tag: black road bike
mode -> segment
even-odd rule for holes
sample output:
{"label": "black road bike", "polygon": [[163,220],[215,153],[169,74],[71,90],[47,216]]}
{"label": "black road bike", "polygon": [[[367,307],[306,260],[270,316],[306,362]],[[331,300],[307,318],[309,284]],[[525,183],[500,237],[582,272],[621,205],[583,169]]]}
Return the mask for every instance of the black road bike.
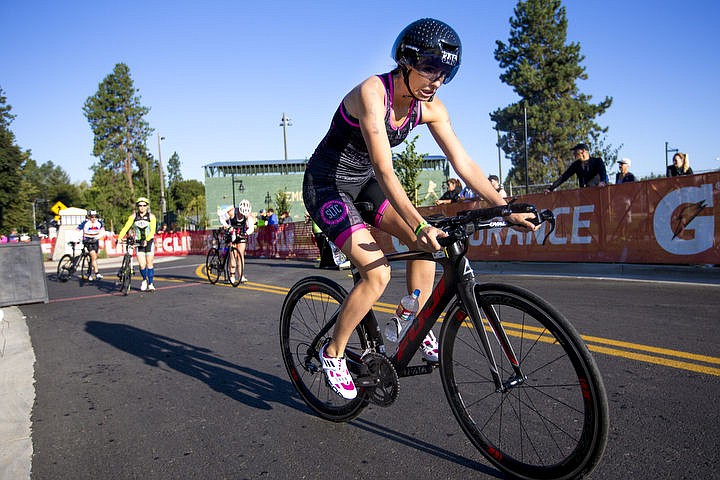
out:
{"label": "black road bike", "polygon": [[[221,231],[215,230],[213,233],[213,245],[209,250],[206,257],[206,273],[208,280],[211,284],[216,284],[221,275],[225,275],[226,281],[236,288],[241,282],[243,276],[244,262],[237,247],[231,242],[231,235],[225,232],[222,242],[220,238]],[[234,282],[231,271],[231,258],[235,258],[235,265]]]}
{"label": "black road bike", "polygon": [[123,295],[127,296],[129,292],[133,271],[132,256],[135,245],[135,239],[132,237],[127,237],[123,242],[125,245],[125,252],[121,266],[118,272],[118,280],[116,283]]}
{"label": "black road bike", "polygon": [[[329,388],[317,354],[330,335],[347,290],[328,278],[314,276],[303,279],[291,288],[281,310],[280,336],[283,359],[291,381],[306,404],[322,418],[343,423],[357,417],[369,403],[389,407],[399,395],[399,378],[430,373],[439,368],[444,392],[455,417],[470,441],[494,466],[513,477],[527,479],[574,479],[590,473],[601,460],[608,438],[609,415],[605,388],[598,367],[576,329],[559,311],[529,290],[500,283],[478,283],[466,254],[470,235],[478,230],[510,226],[503,217],[520,212],[535,213],[535,224],[546,222],[534,234],[547,238],[556,225],[551,211],[538,212],[533,205],[515,204],[505,206],[459,212],[456,216],[426,219],[449,235],[440,242],[444,249],[436,253],[410,252],[387,254],[388,261],[424,259],[440,263],[444,272],[411,327],[392,353],[387,349],[373,310],[368,313],[354,331],[345,352],[348,367],[359,390],[356,399],[345,400]],[[443,312],[438,362],[409,365],[421,343]],[[353,268],[355,282],[359,279],[357,270]]]}
{"label": "black road bike", "polygon": [[[92,264],[89,251],[86,244],[81,241],[72,241],[67,243],[72,247],[72,254],[66,254],[62,256],[58,263],[57,270],[57,279],[62,282],[67,282],[79,268],[81,283],[88,282],[93,272],[92,268]],[[76,255],[76,248],[81,247],[80,253]]]}

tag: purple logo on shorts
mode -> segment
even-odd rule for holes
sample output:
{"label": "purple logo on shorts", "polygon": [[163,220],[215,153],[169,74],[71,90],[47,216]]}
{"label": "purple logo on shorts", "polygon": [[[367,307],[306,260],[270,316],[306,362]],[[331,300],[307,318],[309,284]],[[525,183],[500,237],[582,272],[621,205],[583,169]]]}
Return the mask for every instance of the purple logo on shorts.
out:
{"label": "purple logo on shorts", "polygon": [[343,202],[336,200],[332,200],[321,206],[321,216],[324,223],[332,225],[339,223],[347,217],[347,206]]}

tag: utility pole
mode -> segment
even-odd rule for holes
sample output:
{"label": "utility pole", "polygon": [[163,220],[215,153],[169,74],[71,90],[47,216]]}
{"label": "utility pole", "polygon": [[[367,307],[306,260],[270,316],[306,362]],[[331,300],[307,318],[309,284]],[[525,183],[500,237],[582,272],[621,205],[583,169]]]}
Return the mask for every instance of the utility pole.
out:
{"label": "utility pole", "polygon": [[291,119],[286,117],[285,111],[283,112],[281,122],[280,124],[283,128],[284,151],[285,167],[286,169],[287,167],[288,156],[287,149],[287,143],[286,130],[288,126],[292,126],[293,124]]}
{"label": "utility pole", "polygon": [[166,224],[166,217],[165,219],[166,211],[165,191],[164,180],[164,176],[162,160],[161,151],[161,140],[164,140],[166,138],[160,136],[159,131],[157,135],[158,139],[158,154],[160,177],[160,198],[162,217],[162,222]]}

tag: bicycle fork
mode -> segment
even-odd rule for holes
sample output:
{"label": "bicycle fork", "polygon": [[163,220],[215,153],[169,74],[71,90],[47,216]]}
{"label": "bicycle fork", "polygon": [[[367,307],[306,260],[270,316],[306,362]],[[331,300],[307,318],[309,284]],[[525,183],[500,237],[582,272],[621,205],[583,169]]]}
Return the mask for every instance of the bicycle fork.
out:
{"label": "bicycle fork", "polygon": [[[502,393],[524,382],[527,378],[522,372],[518,359],[494,307],[488,304],[479,304],[476,292],[477,285],[469,260],[462,258],[466,265],[460,271],[464,272],[458,282],[458,297],[464,306],[465,310],[478,334],[487,357],[490,371],[497,392]],[[496,360],[491,347],[481,312],[485,314],[486,320],[503,352],[513,369],[513,374],[505,383],[501,378]]]}

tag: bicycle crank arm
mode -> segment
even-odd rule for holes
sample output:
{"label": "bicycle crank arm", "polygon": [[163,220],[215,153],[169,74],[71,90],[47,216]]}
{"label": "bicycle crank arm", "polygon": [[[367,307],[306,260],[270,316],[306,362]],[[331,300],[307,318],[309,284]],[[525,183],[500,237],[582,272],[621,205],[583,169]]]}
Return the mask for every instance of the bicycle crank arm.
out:
{"label": "bicycle crank arm", "polygon": [[433,364],[422,365],[418,365],[408,366],[398,372],[398,377],[405,377],[431,374],[439,364],[437,363],[431,363]]}

